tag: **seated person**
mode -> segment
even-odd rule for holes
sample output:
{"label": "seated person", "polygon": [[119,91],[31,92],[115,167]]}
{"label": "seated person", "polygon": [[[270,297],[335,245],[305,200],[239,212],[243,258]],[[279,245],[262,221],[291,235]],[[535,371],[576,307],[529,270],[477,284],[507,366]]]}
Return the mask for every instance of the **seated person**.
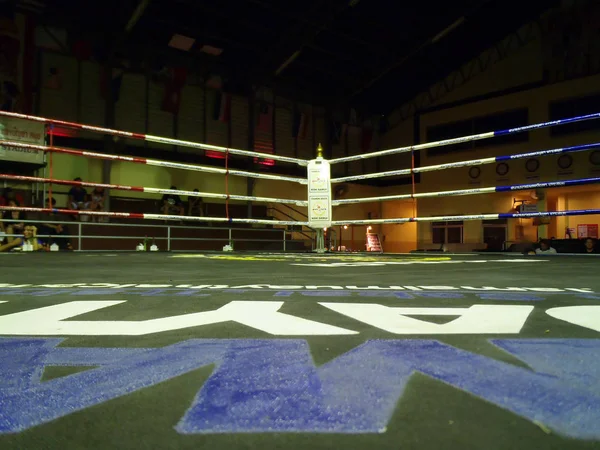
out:
{"label": "seated person", "polygon": [[[204,216],[204,211],[203,201],[202,197],[188,196],[188,216]],[[192,192],[200,192],[197,188]]]}
{"label": "seated person", "polygon": [[[71,209],[78,210],[87,210],[89,207],[89,201],[86,200],[87,192],[83,187],[79,186],[73,186],[68,193],[68,202],[67,207]],[[80,177],[78,177],[73,180],[80,182],[82,181]]]}
{"label": "seated person", "polygon": [[[4,211],[3,220],[4,218],[5,222],[3,222],[6,235],[18,235],[22,233],[25,227],[24,221],[26,217],[22,211]],[[21,205],[15,200],[11,200],[8,202],[8,206],[17,207]],[[7,236],[6,238],[8,243],[10,243],[17,238],[14,236]]]}
{"label": "seated person", "polygon": [[10,242],[1,246],[0,247],[0,252],[9,251],[20,247],[22,248],[25,242],[26,242],[32,245],[33,251],[45,250],[45,246],[37,239],[37,230],[35,226],[31,225],[24,226],[23,237],[18,237],[14,239]]}
{"label": "seated person", "polygon": [[584,242],[584,253],[589,254],[598,254],[600,253],[600,249],[598,248],[596,240],[592,238],[586,238]]}
{"label": "seated person", "polygon": [[2,196],[0,196],[0,206],[4,206],[6,205],[11,201],[15,201],[20,204],[20,205],[24,203],[24,201],[23,196],[14,191],[11,187],[6,187],[3,192]]}
{"label": "seated person", "polygon": [[535,253],[537,255],[552,254],[556,254],[557,252],[554,248],[550,246],[550,242],[546,239],[542,239],[541,241],[540,239],[540,248],[536,249]]}
{"label": "seated person", "polygon": [[[96,187],[92,192],[90,196],[90,200],[89,211],[105,211],[105,205],[106,193],[103,187]],[[103,222],[107,221],[108,217],[104,216],[99,216],[97,217],[93,217],[93,221]]]}
{"label": "seated person", "polygon": [[[178,195],[174,194],[165,194],[162,199],[162,203],[161,212],[166,215],[184,215],[184,208],[183,203]],[[170,190],[177,190],[177,187],[171,185]]]}
{"label": "seated person", "polygon": [[104,188],[97,187],[91,192],[91,196],[90,211],[103,211],[105,202],[106,192],[105,194]]}
{"label": "seated person", "polygon": [[[73,250],[72,246],[68,237],[69,233],[68,226],[64,224],[52,223],[42,223],[38,229],[38,235],[48,235],[51,237],[40,238],[43,244],[49,246],[53,243],[56,243],[61,250]],[[61,221],[62,218],[58,215],[54,213],[51,213],[45,216],[48,222]],[[48,199],[47,198],[46,208],[50,209],[54,209],[56,204],[56,198]]]}

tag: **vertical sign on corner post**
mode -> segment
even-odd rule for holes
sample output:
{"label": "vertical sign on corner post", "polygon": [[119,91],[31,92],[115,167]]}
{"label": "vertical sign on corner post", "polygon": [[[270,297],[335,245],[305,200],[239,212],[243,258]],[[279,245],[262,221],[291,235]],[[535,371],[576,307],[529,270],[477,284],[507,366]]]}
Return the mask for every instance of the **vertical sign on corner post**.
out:
{"label": "vertical sign on corner post", "polygon": [[319,144],[318,153],[318,157],[314,160],[309,161],[308,166],[308,206],[309,226],[316,229],[330,227],[332,218],[330,165],[328,161],[324,160],[322,156],[322,148]]}

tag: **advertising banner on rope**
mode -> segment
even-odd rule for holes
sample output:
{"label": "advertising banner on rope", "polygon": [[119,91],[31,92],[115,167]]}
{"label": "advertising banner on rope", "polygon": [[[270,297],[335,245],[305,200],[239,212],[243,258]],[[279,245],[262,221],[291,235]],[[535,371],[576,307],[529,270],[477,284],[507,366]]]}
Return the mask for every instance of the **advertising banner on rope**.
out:
{"label": "advertising banner on rope", "polygon": [[[43,145],[45,132],[43,123],[29,121],[20,119],[5,117],[0,117],[0,139],[20,142],[30,144]],[[44,164],[44,153],[37,150],[13,147],[5,146],[0,146],[0,160],[34,164]]]}

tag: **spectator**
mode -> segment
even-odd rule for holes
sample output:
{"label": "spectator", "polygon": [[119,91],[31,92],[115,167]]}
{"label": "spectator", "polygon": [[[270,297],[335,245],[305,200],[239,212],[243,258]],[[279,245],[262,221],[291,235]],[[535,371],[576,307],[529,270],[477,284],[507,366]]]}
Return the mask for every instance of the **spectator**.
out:
{"label": "spectator", "polygon": [[[184,215],[184,208],[183,203],[178,195],[174,194],[165,194],[162,199],[162,203],[161,212],[166,215]],[[177,190],[177,186],[171,186],[169,190]]]}
{"label": "spectator", "polygon": [[[68,237],[69,233],[68,226],[63,224],[51,223],[42,223],[39,228],[38,233],[40,235],[49,235],[51,238],[41,238],[41,241],[46,245],[50,246],[53,242],[57,244],[61,250],[73,250],[72,246]],[[47,200],[46,208],[50,209],[54,209],[56,205],[56,198],[48,199]],[[54,213],[50,213],[47,217],[49,222],[60,221],[61,217]]]}
{"label": "spectator", "polygon": [[[204,216],[204,210],[203,201],[202,197],[188,196],[188,216]],[[200,192],[197,188],[192,192]]]}
{"label": "spectator", "polygon": [[10,251],[11,250],[23,246],[25,242],[31,244],[33,251],[45,250],[44,246],[37,237],[37,230],[35,226],[31,225],[24,226],[23,237],[18,237],[14,239],[10,242],[1,246],[0,247],[0,252]]}
{"label": "spectator", "polygon": [[4,190],[3,194],[0,198],[0,206],[4,206],[8,204],[11,200],[18,202],[21,206],[24,202],[23,196],[14,191],[12,188],[8,187],[7,186]]}
{"label": "spectator", "polygon": [[549,241],[545,239],[541,240],[540,241],[540,248],[536,249],[536,251],[535,251],[537,255],[546,254],[556,254],[557,252],[552,246],[551,248]]}
{"label": "spectator", "polygon": [[[86,201],[87,191],[81,186],[73,186],[68,193],[68,203],[67,207],[76,210],[87,210],[89,207],[89,202]],[[82,180],[79,176],[73,180],[80,183]]]}
{"label": "spectator", "polygon": [[598,249],[596,240],[592,238],[586,238],[584,242],[584,253],[589,254],[596,254],[600,253],[600,249]]}
{"label": "spectator", "polygon": [[[10,243],[15,240],[15,236],[9,236],[12,235],[17,235],[22,233],[25,227],[24,221],[26,217],[22,211],[5,211],[3,217],[5,221],[4,223],[5,231],[7,235],[7,242]],[[16,207],[20,206],[19,202],[12,200],[8,200],[8,206]]]}
{"label": "spectator", "polygon": [[[92,211],[105,211],[105,205],[106,193],[103,187],[97,187],[92,191],[89,210]],[[100,216],[96,218],[98,222],[106,222],[107,217]],[[92,219],[95,220],[95,217]]]}

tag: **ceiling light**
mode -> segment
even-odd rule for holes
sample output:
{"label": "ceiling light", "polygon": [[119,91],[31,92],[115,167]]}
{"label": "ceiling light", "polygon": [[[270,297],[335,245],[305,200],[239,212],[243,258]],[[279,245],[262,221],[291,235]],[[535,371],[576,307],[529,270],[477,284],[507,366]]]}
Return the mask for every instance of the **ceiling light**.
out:
{"label": "ceiling light", "polygon": [[168,45],[173,48],[175,48],[184,51],[189,51],[195,43],[195,39],[185,36],[178,34],[174,34],[171,39]]}

